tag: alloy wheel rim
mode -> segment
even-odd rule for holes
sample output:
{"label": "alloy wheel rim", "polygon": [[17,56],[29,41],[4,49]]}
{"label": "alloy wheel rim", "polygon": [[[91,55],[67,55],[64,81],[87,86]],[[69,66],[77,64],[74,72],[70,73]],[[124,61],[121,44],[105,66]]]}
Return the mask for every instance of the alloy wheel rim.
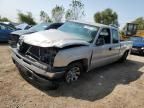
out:
{"label": "alloy wheel rim", "polygon": [[67,83],[70,83],[75,81],[78,80],[78,79],[80,75],[80,68],[78,67],[74,67],[70,69],[67,73],[66,79]]}

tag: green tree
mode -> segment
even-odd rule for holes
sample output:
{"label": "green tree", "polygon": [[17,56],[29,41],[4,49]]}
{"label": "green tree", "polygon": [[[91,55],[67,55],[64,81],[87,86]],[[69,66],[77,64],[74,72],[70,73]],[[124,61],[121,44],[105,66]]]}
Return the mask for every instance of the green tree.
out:
{"label": "green tree", "polygon": [[40,11],[40,20],[43,22],[52,22],[52,21],[46,12],[42,11]]}
{"label": "green tree", "polygon": [[11,21],[7,18],[5,17],[1,17],[0,15],[0,22],[9,22]]}
{"label": "green tree", "polygon": [[27,12],[27,14],[25,14],[19,11],[18,14],[18,18],[21,23],[26,23],[30,25],[35,25],[36,23],[34,20],[34,19],[31,12]]}
{"label": "green tree", "polygon": [[65,18],[65,19],[70,20],[79,20],[80,19],[85,15],[84,10],[84,4],[80,1],[82,0],[72,0],[72,2],[69,6],[71,7],[66,11]]}
{"label": "green tree", "polygon": [[137,24],[138,24],[138,25],[137,29],[140,30],[144,30],[144,18],[143,17],[139,17],[133,21],[131,22]]}
{"label": "green tree", "polygon": [[98,23],[107,24],[105,25],[113,24],[118,25],[118,17],[117,13],[112,10],[113,9],[108,8],[108,9],[103,10],[105,11],[95,13],[94,16],[94,21]]}
{"label": "green tree", "polygon": [[52,10],[52,18],[54,22],[61,22],[64,15],[64,12],[65,10],[63,6],[60,6],[56,5]]}

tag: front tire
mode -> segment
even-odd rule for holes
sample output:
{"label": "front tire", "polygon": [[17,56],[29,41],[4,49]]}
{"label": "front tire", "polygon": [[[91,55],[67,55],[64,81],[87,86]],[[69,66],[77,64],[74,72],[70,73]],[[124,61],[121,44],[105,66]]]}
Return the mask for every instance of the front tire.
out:
{"label": "front tire", "polygon": [[77,62],[76,63],[72,63],[69,65],[68,65],[65,76],[65,81],[69,84],[70,84],[78,80],[82,72],[83,68],[81,63]]}

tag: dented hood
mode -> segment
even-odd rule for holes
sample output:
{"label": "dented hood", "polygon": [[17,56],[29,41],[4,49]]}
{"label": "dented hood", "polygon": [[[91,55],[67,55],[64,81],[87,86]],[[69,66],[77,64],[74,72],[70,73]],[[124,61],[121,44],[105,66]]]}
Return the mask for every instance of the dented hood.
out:
{"label": "dented hood", "polygon": [[50,29],[52,30],[48,30],[35,33],[21,36],[20,39],[22,39],[25,43],[30,44],[35,46],[46,47],[57,47],[61,48],[72,45],[89,45],[89,43],[82,39],[72,34],[66,33],[58,30]]}

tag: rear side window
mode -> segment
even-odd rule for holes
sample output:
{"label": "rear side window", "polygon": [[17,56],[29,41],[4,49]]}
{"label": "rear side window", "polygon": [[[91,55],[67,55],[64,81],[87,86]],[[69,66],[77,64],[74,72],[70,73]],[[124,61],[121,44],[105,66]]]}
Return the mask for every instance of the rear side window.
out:
{"label": "rear side window", "polygon": [[118,43],[119,41],[119,34],[117,30],[112,29],[112,42],[114,43]]}

